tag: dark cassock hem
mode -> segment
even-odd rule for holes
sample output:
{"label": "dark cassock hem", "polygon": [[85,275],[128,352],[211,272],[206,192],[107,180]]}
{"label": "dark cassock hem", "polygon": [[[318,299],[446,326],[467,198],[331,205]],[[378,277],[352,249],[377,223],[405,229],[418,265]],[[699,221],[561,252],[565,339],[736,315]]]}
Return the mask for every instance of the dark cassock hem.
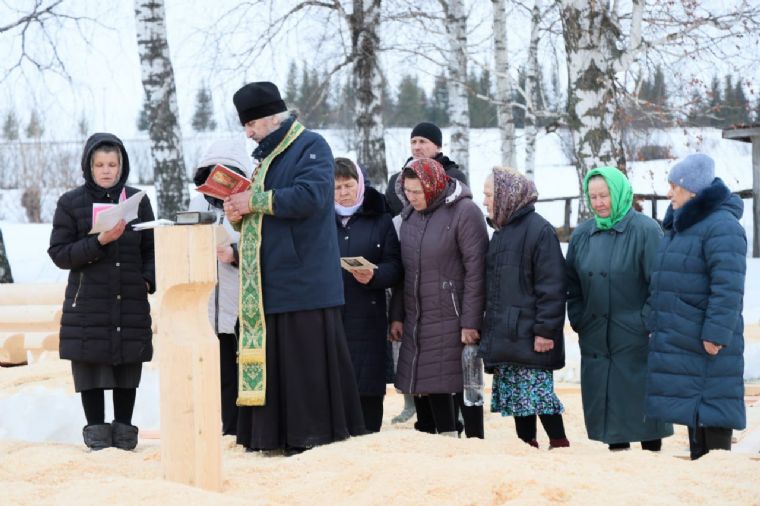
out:
{"label": "dark cassock hem", "polygon": [[360,401],[342,322],[340,307],[266,315],[267,336],[266,347],[267,372],[266,385],[266,405],[261,407],[240,407],[238,415],[237,443],[253,450],[271,450],[291,448],[309,448],[341,440],[366,433]]}

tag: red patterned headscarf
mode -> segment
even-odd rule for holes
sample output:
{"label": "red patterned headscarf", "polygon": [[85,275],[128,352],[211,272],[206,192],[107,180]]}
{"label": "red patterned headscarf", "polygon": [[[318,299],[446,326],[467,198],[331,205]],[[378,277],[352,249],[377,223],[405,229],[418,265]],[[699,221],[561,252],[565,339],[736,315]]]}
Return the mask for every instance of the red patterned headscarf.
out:
{"label": "red patterned headscarf", "polygon": [[[429,206],[445,191],[449,178],[441,164],[434,159],[426,158],[416,159],[408,163],[406,167],[414,171],[421,183],[427,205]],[[400,178],[401,181],[401,188],[403,188],[403,172]]]}

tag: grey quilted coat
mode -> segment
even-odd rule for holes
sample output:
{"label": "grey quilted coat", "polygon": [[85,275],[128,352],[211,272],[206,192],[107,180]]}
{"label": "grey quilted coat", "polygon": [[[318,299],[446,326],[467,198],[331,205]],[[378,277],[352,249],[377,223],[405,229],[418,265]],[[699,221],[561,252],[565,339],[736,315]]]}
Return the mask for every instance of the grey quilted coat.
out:
{"label": "grey quilted coat", "polygon": [[401,212],[402,222],[400,229],[401,254],[405,273],[403,289],[394,293],[390,319],[405,322],[399,356],[395,386],[405,393],[424,394],[461,392],[463,388],[461,364],[461,328],[481,329],[485,298],[485,261],[488,244],[488,238],[484,216],[473,200],[469,188],[457,180],[450,180],[442,196],[421,213],[408,206]]}

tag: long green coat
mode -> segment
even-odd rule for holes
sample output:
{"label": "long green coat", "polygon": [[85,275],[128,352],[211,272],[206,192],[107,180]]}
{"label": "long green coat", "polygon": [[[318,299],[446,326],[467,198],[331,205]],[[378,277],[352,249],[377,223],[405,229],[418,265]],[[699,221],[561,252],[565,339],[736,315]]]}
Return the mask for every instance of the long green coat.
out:
{"label": "long green coat", "polygon": [[572,235],[567,254],[568,290],[568,316],[573,329],[578,333],[581,353],[581,385],[585,424],[589,438],[609,444],[651,440],[673,435],[672,425],[645,419],[645,397],[648,345],[648,332],[644,325],[651,269],[662,233],[658,224],[646,216],[631,210],[611,230],[599,230],[593,218],[579,226]]}

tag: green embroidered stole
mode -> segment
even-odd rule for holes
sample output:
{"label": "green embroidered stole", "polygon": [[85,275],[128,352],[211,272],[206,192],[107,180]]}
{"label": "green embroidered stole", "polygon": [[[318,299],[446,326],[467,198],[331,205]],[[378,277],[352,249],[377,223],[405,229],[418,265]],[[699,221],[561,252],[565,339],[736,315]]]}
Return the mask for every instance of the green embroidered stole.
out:
{"label": "green embroidered stole", "polygon": [[304,130],[303,125],[295,121],[283,139],[266,158],[262,160],[254,172],[252,183],[251,213],[244,216],[241,225],[239,246],[240,268],[239,328],[238,359],[238,406],[265,406],[266,376],[266,327],[262,288],[262,279],[260,265],[260,252],[262,240],[262,226],[264,214],[273,214],[273,192],[264,190],[264,181],[268,170],[274,159],[286,150],[290,145]]}

